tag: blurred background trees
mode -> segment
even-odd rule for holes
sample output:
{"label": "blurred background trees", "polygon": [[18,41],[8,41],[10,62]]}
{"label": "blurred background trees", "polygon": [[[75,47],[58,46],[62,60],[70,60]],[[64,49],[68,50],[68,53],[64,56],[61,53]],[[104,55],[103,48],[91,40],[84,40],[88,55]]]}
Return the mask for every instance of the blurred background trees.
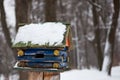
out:
{"label": "blurred background trees", "polygon": [[[114,0],[67,0],[11,0],[0,0],[0,65],[1,65],[0,69],[0,73],[5,74],[13,72],[12,68],[14,64],[15,60],[15,52],[11,47],[11,43],[15,36],[16,32],[20,25],[32,23],[36,23],[48,21],[58,21],[68,23],[70,23],[72,30],[73,50],[70,54],[71,55],[70,59],[71,59],[70,63],[72,68],[76,69],[76,68],[80,69],[87,68],[96,67],[100,70],[102,70],[102,66],[104,58],[105,49],[106,45],[106,41],[109,29],[113,30],[115,27],[115,31],[112,31],[113,33],[109,35],[109,39],[115,39],[110,43],[114,45],[111,49],[113,50],[112,53],[113,53],[112,57],[113,59],[111,65],[115,66],[120,64],[120,49],[119,51],[120,43],[120,23],[117,23],[117,21],[120,21],[119,14],[120,8],[119,10],[119,0],[116,0],[117,2],[118,7],[113,6],[115,5]],[[11,13],[9,11],[5,11],[5,1],[9,1],[9,4],[13,4],[12,5],[10,5],[15,7],[15,16],[16,20],[14,22],[16,23],[14,27],[14,25],[10,25],[9,22],[10,20],[7,21],[7,13]],[[10,2],[14,1],[14,4]]]}

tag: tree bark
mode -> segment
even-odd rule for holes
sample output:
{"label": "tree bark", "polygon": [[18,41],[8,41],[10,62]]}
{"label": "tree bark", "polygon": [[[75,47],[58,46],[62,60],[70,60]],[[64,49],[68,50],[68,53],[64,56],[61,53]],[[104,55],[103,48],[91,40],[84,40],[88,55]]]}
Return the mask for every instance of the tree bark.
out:
{"label": "tree bark", "polygon": [[[4,74],[6,79],[7,80],[8,79],[9,80],[9,74],[13,71],[14,73],[13,68],[13,63],[15,60],[15,56],[17,56],[13,53],[15,53],[15,50],[12,49],[12,41],[10,35],[11,35],[10,32],[9,27],[7,26],[9,26],[6,20],[7,19],[6,15],[7,17],[7,11],[6,13],[5,8],[4,1],[6,0],[0,0],[0,15],[1,19],[0,22],[1,20],[1,25],[2,29],[5,39],[6,44],[5,42],[4,45],[0,44],[1,45],[2,45],[4,49],[3,48],[4,54],[2,51],[1,56],[1,60],[3,60],[3,64],[1,64],[2,70],[2,74]],[[2,42],[4,42],[3,40]],[[9,52],[8,50],[9,48]],[[4,66],[4,70],[3,68]],[[3,57],[5,58],[2,58]]]}
{"label": "tree bark", "polygon": [[115,38],[116,31],[118,22],[119,15],[119,11],[120,7],[119,8],[120,1],[118,0],[113,0],[114,8],[114,13],[113,14],[111,27],[108,32],[107,37],[105,48],[104,57],[104,63],[102,69],[102,70],[106,72],[110,75],[111,75],[111,71],[113,59],[114,48]]}
{"label": "tree bark", "polygon": [[16,32],[18,30],[19,26],[24,25],[30,23],[30,20],[29,22],[30,18],[29,20],[29,14],[30,10],[29,12],[32,0],[15,0],[16,2]]}
{"label": "tree bark", "polygon": [[1,21],[2,27],[5,37],[6,41],[10,48],[11,48],[12,42],[11,44],[10,32],[7,26],[6,20],[5,9],[4,11],[3,1],[5,0],[0,0],[0,7],[1,17]]}
{"label": "tree bark", "polygon": [[45,21],[48,22],[52,22],[56,21],[56,10],[57,0],[44,0],[45,4],[45,9],[44,7],[45,11]]}
{"label": "tree bark", "polygon": [[[100,32],[99,21],[99,17],[98,13],[96,9],[96,6],[92,5],[93,6],[92,10],[93,16],[93,20],[95,31],[95,36],[94,45],[96,49],[98,61],[98,66],[99,70],[102,70],[103,59],[103,55],[101,47],[100,36]],[[92,0],[94,4],[95,2],[96,4],[96,0]]]}
{"label": "tree bark", "polygon": [[[15,0],[16,2],[15,1],[16,5],[16,10],[15,8],[16,12],[16,31],[17,31],[19,27],[24,25],[30,22],[28,21],[30,20],[29,17],[29,14],[28,16],[29,12],[30,8],[29,10],[32,0]],[[29,75],[30,77],[32,73],[31,74],[29,73],[28,75],[28,72],[23,71],[19,71],[20,76],[20,80],[25,80],[29,79]]]}

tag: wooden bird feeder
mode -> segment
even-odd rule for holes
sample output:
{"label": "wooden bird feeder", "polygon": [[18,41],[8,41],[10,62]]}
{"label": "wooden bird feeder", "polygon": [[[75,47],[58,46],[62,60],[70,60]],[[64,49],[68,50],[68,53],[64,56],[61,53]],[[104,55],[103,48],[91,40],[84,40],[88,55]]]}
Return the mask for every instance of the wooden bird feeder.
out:
{"label": "wooden bird feeder", "polygon": [[24,70],[28,70],[46,72],[61,72],[69,69],[69,55],[68,57],[69,52],[71,49],[71,30],[70,25],[68,25],[58,22],[44,22],[46,23],[32,24],[21,26],[18,30],[18,32],[13,43],[13,48],[16,48],[17,50],[17,61],[14,67],[15,69]]}

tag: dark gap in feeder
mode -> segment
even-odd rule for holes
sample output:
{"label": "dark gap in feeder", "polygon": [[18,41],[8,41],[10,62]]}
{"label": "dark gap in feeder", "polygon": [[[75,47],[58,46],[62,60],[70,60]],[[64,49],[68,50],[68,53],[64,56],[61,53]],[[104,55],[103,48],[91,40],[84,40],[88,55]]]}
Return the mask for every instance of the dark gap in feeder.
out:
{"label": "dark gap in feeder", "polygon": [[44,54],[37,54],[36,53],[35,58],[44,58]]}

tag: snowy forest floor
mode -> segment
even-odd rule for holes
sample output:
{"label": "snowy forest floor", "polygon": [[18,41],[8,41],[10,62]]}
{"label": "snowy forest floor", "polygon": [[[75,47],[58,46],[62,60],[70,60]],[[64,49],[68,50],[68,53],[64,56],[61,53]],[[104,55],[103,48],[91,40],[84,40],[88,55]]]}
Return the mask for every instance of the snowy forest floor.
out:
{"label": "snowy forest floor", "polygon": [[[110,76],[106,75],[106,73],[98,71],[98,70],[93,68],[93,69],[88,70],[88,69],[79,70],[75,69],[77,70],[72,70],[61,73],[61,79],[59,80],[120,80],[120,66],[115,66],[117,67],[113,67],[112,70],[112,75]],[[15,75],[11,75],[9,76],[9,80],[19,80],[19,77],[16,73]],[[0,80],[5,80],[5,77],[2,75],[0,75]]]}
{"label": "snowy forest floor", "polygon": [[115,66],[117,67],[113,67],[112,70],[112,75],[110,76],[107,75],[103,72],[101,72],[95,69],[89,69],[91,70],[86,69],[80,70],[73,70],[61,73],[61,80],[120,80],[120,66]]}

